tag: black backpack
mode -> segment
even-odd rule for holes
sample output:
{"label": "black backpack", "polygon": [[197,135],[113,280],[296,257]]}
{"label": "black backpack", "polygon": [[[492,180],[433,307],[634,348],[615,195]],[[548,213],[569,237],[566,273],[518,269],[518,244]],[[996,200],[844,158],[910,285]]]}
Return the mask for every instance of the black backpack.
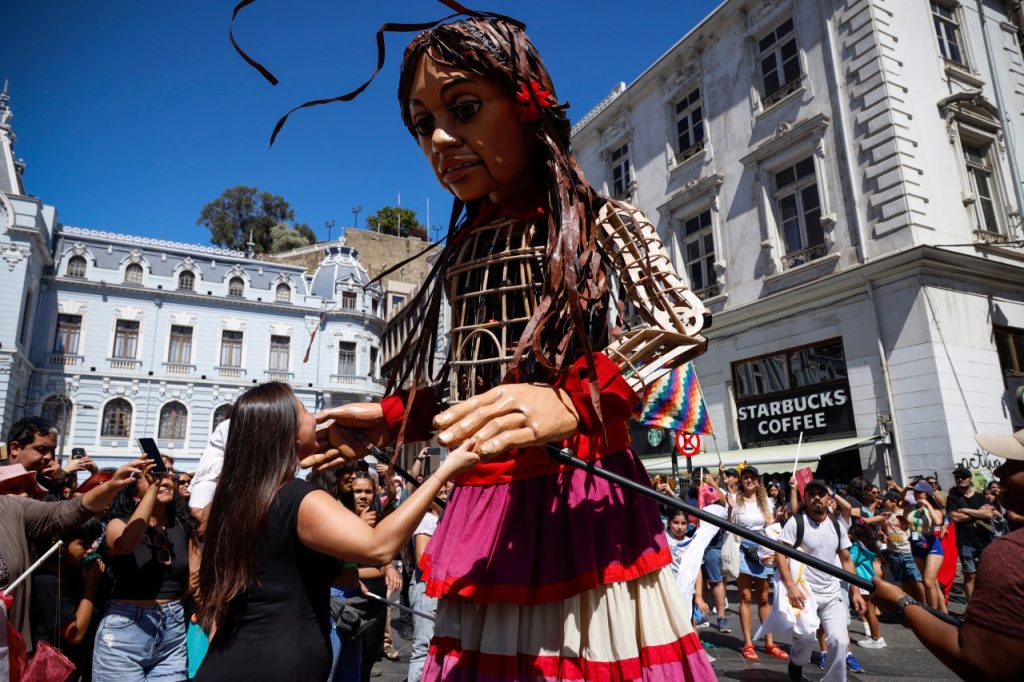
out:
{"label": "black backpack", "polygon": [[[804,537],[805,527],[805,513],[800,513],[794,516],[796,523],[796,536],[794,546],[795,549],[800,549]],[[840,552],[841,540],[842,537],[838,521],[834,516],[829,516],[836,532],[837,544],[836,553]]]}

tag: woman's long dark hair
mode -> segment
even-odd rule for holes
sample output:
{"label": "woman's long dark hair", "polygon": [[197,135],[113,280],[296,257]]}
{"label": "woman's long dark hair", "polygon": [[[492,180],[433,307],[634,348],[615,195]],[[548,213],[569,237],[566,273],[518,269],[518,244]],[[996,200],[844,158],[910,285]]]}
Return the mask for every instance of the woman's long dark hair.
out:
{"label": "woman's long dark hair", "polygon": [[[408,105],[414,75],[422,58],[467,71],[498,85],[514,100],[528,97],[540,115],[533,124],[536,136],[536,168],[543,181],[547,239],[542,296],[514,352],[507,372],[514,377],[527,350],[550,378],[584,354],[594,378],[591,354],[591,325],[606,326],[607,288],[597,242],[596,209],[604,201],[595,194],[570,152],[571,127],[564,106],[555,102],[555,91],[546,67],[520,24],[499,18],[473,18],[437,26],[417,36],[404,52],[398,91],[402,119],[415,137]],[[416,322],[398,357],[404,360],[389,381],[389,390],[410,383],[414,387],[434,372],[430,364],[436,344],[437,324],[445,273],[457,252],[454,236],[459,227],[477,218],[485,198],[465,204],[456,198],[447,243],[423,287],[412,302]],[[596,396],[596,383],[591,393]]]}
{"label": "woman's long dark hair", "polygon": [[297,442],[298,411],[295,395],[285,383],[271,382],[254,387],[241,396],[235,404],[224,453],[223,466],[208,516],[199,576],[199,614],[204,627],[220,626],[224,621],[232,601],[256,582],[258,557],[263,543],[271,505],[281,487],[293,476],[298,461]]}

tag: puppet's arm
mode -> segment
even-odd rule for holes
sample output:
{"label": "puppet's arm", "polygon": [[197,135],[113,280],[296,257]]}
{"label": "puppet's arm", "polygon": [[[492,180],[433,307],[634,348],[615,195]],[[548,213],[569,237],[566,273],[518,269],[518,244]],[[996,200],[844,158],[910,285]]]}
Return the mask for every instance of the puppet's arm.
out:
{"label": "puppet's arm", "polygon": [[620,295],[634,305],[644,324],[640,327],[626,330],[604,351],[619,367],[623,376],[637,394],[642,395],[647,384],[672,369],[703,353],[707,343],[699,333],[704,323],[705,308],[697,296],[686,287],[675,272],[666,250],[653,225],[636,209],[621,202],[609,203],[602,208],[598,218],[599,238],[605,255],[614,268],[621,285]]}

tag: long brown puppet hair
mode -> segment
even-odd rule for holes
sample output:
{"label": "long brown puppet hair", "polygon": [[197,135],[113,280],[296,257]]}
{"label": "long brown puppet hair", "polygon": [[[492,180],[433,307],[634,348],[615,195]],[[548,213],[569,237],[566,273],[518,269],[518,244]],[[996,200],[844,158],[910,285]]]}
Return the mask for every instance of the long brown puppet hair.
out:
{"label": "long brown puppet hair", "polygon": [[[520,338],[508,368],[508,375],[516,376],[528,351],[547,377],[530,377],[534,380],[551,379],[582,354],[587,358],[593,403],[599,409],[591,346],[596,339],[590,331],[606,327],[607,289],[597,241],[595,215],[600,201],[569,151],[571,127],[564,106],[537,101],[537,90],[546,91],[554,101],[554,86],[540,56],[525,33],[523,24],[500,17],[476,17],[437,26],[418,35],[405,50],[397,92],[403,121],[415,137],[408,105],[412,80],[422,58],[472,73],[499,85],[512,99],[527,92],[540,115],[534,124],[537,140],[537,170],[543,177],[547,245],[540,301]],[[414,330],[398,354],[402,364],[389,379],[388,390],[435,380],[430,364],[437,341],[437,318],[441,303],[445,274],[458,249],[451,237],[475,218],[485,198],[464,204],[456,198],[447,242],[424,286],[413,301]],[[438,377],[448,371],[446,362]]]}

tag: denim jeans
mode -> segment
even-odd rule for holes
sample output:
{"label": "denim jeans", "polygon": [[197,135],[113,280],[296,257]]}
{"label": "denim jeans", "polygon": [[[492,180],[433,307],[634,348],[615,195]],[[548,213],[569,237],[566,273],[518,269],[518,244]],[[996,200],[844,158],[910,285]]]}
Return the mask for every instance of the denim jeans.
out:
{"label": "denim jeans", "polygon": [[108,680],[120,682],[144,682],[148,681],[175,682],[187,680],[186,626],[182,603],[176,600],[162,605],[146,606],[135,606],[116,601],[111,602],[99,625],[95,640],[93,660],[93,679],[98,682]]}
{"label": "denim jeans", "polygon": [[[423,668],[429,649],[430,642],[434,632],[434,622],[414,614],[413,619],[413,639],[407,678],[407,682],[420,682]],[[432,615],[436,613],[437,599],[425,594],[425,583],[417,580],[409,587],[409,596],[411,608],[419,612]]]}

